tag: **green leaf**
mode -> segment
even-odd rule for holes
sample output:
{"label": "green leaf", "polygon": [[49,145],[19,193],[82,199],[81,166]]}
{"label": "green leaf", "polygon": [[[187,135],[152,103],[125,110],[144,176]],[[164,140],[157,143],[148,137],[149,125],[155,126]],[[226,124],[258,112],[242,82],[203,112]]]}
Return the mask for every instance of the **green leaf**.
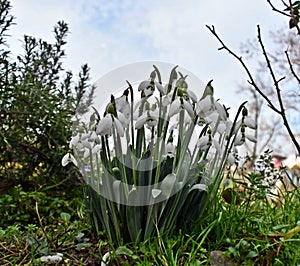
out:
{"label": "green leaf", "polygon": [[39,244],[37,242],[33,237],[29,236],[27,237],[26,238],[27,242],[31,245],[34,245]]}
{"label": "green leaf", "polygon": [[136,241],[139,236],[142,229],[142,207],[138,206],[140,203],[138,192],[136,188],[134,188],[129,192],[128,197],[128,204],[126,207],[126,213],[127,227],[132,241]]}
{"label": "green leaf", "polygon": [[124,246],[120,246],[116,251],[116,254],[119,255],[126,255],[131,256],[133,253],[133,251]]}
{"label": "green leaf", "polygon": [[64,222],[68,222],[70,220],[71,216],[70,214],[65,212],[61,212],[60,215],[60,216]]}
{"label": "green leaf", "polygon": [[171,194],[173,190],[174,186],[176,182],[176,175],[173,173],[169,174],[168,174],[163,180],[161,184],[160,188],[164,196],[166,196],[168,198]]}
{"label": "green leaf", "polygon": [[253,251],[249,251],[249,252],[246,257],[249,258],[253,258],[258,256],[258,254],[257,253]]}
{"label": "green leaf", "polygon": [[92,245],[92,243],[80,243],[76,245],[76,250],[80,250],[84,248],[91,247]]}

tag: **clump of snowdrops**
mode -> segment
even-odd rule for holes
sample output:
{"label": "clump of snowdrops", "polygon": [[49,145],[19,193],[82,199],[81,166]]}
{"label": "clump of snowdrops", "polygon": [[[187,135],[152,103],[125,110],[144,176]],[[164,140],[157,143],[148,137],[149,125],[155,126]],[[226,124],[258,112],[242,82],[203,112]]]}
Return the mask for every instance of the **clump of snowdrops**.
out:
{"label": "clump of snowdrops", "polygon": [[[104,230],[111,241],[120,245],[132,241],[142,241],[158,233],[167,235],[179,228],[186,228],[208,211],[221,183],[225,166],[235,163],[236,147],[243,144],[246,138],[253,139],[246,128],[255,128],[255,122],[249,117],[244,102],[239,108],[233,122],[229,118],[228,109],[214,97],[214,90],[210,81],[199,99],[188,86],[188,77],[180,73],[175,66],[171,71],[169,81],[164,85],[159,71],[156,66],[148,79],[139,84],[137,90],[127,80],[127,88],[118,96],[112,95],[102,115],[94,107],[88,123],[79,122],[70,143],[73,152],[65,155],[62,162],[65,166],[70,160],[78,166],[87,184],[86,201],[94,229],[98,233]],[[200,88],[193,88],[197,94]]]}

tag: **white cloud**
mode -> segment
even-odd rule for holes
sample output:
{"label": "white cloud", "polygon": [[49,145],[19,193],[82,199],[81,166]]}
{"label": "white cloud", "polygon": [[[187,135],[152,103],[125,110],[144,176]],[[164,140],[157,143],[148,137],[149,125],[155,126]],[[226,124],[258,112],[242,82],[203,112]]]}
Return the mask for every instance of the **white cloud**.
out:
{"label": "white cloud", "polygon": [[[256,36],[256,25],[261,24],[265,32],[283,23],[283,17],[271,11],[266,1],[248,1],[234,0],[222,1],[218,0],[204,1],[192,0],[188,1],[176,0],[129,1],[69,0],[61,1],[57,0],[47,1],[40,1],[32,0],[20,1],[12,0],[13,14],[17,17],[16,21],[17,25],[13,27],[12,49],[18,50],[20,43],[15,40],[21,38],[24,33],[49,40],[53,38],[52,30],[55,23],[62,19],[69,23],[71,32],[68,39],[66,64],[67,68],[76,72],[82,63],[89,63],[94,81],[109,71],[122,65],[138,61],[149,60],[165,61],[181,65],[195,74],[206,83],[209,79],[214,79],[213,83],[220,98],[230,105],[236,105],[243,100],[241,96],[236,100],[235,92],[236,86],[244,76],[243,72],[239,64],[230,56],[216,49],[220,46],[206,28],[204,24],[213,24],[229,46],[238,51],[241,42]],[[147,78],[148,73],[144,73]]]}

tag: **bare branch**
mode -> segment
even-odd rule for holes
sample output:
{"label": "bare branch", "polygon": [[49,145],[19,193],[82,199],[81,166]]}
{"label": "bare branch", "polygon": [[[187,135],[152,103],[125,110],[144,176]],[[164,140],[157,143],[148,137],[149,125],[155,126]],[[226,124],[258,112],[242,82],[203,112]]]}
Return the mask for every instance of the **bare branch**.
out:
{"label": "bare branch", "polygon": [[274,105],[265,93],[262,92],[262,91],[255,82],[253,77],[251,73],[241,57],[237,55],[225,45],[216,32],[214,26],[209,27],[211,26],[206,25],[206,26],[210,31],[217,39],[221,44],[223,46],[217,49],[220,50],[224,49],[228,52],[240,62],[247,74],[250,80],[251,81],[248,81],[250,85],[254,87],[257,92],[264,98],[270,108],[275,112],[279,114],[280,114],[280,110],[275,106]]}
{"label": "bare branch", "polygon": [[296,73],[295,72],[289,56],[288,53],[287,49],[285,52],[289,65],[291,72],[295,78],[298,82],[300,85],[300,79]]}
{"label": "bare branch", "polygon": [[281,91],[279,87],[279,82],[284,79],[284,77],[279,79],[278,81],[276,78],[273,69],[268,56],[265,49],[263,42],[261,38],[260,28],[258,24],[257,29],[258,27],[258,39],[261,46],[262,51],[264,56],[267,63],[268,68],[270,72],[270,74],[274,82],[275,89],[277,94],[277,98],[280,106],[280,114],[282,118],[284,126],[285,126],[292,141],[296,147],[299,154],[300,154],[300,146],[295,137],[293,133],[287,118],[281,95]]}
{"label": "bare branch", "polygon": [[216,32],[214,26],[210,26],[206,25],[206,26],[214,36],[215,36],[222,46],[218,49],[220,50],[224,49],[225,50],[240,62],[244,69],[247,73],[250,80],[249,82],[255,89],[264,99],[272,110],[281,116],[284,125],[287,130],[289,135],[299,154],[300,154],[300,146],[296,139],[295,135],[293,133],[287,118],[281,95],[281,91],[279,86],[279,82],[285,78],[283,77],[277,80],[268,56],[266,51],[262,40],[259,26],[257,26],[258,30],[258,40],[260,44],[266,63],[273,81],[279,104],[279,109],[274,105],[270,99],[259,87],[256,83],[251,73],[241,57],[239,56],[226,46]]}
{"label": "bare branch", "polygon": [[[271,7],[273,11],[277,12],[283,15],[290,17],[291,16],[282,11],[274,7],[274,5],[270,2],[272,1],[268,0],[267,1]],[[284,2],[282,3],[285,5],[286,5]]]}

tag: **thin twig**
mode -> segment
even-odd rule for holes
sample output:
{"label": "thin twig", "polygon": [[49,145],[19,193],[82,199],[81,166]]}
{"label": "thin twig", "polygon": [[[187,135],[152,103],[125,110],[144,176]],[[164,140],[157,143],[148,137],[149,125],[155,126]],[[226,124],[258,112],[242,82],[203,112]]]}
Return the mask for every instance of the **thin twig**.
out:
{"label": "thin twig", "polygon": [[278,83],[286,77],[283,77],[278,80],[277,80],[275,75],[273,69],[266,51],[261,37],[260,29],[259,25],[257,26],[258,32],[258,40],[261,46],[262,51],[265,58],[266,63],[267,61],[267,66],[270,72],[270,74],[274,82],[275,89],[277,94],[277,98],[280,106],[280,114],[282,118],[284,126],[285,126],[291,139],[295,146],[299,154],[300,154],[300,146],[296,139],[294,134],[293,133],[287,118],[284,106],[281,95],[281,91]]}
{"label": "thin twig", "polygon": [[247,73],[250,80],[249,82],[255,89],[265,100],[270,108],[275,112],[280,115],[291,139],[296,148],[298,153],[300,154],[300,146],[295,137],[290,126],[287,118],[282,100],[281,94],[279,86],[279,82],[283,80],[286,77],[283,77],[277,80],[271,65],[269,58],[267,54],[261,38],[260,28],[261,27],[257,26],[258,30],[258,39],[264,56],[267,63],[267,66],[270,72],[270,74],[273,80],[279,104],[279,109],[274,105],[267,95],[262,92],[262,91],[255,82],[253,77],[251,73],[241,57],[236,55],[233,51],[228,48],[221,39],[216,32],[214,26],[210,26],[206,25],[206,26],[222,45],[218,50],[224,49],[228,52],[240,62],[244,69]]}
{"label": "thin twig", "polygon": [[48,236],[46,231],[42,223],[42,221],[40,217],[38,208],[38,204],[37,201],[35,205],[36,211],[36,212],[38,219],[39,225],[41,226],[43,233],[45,236],[49,244],[54,248],[55,248],[55,246]]}
{"label": "thin twig", "polygon": [[230,54],[234,57],[240,62],[247,74],[250,80],[251,81],[248,81],[250,85],[252,85],[255,89],[265,100],[268,104],[269,107],[275,112],[279,114],[280,114],[280,110],[273,104],[266,94],[264,94],[260,88],[257,85],[254,80],[250,71],[244,62],[242,58],[242,57],[236,55],[233,51],[228,48],[220,38],[216,32],[214,26],[209,27],[211,26],[206,25],[206,26],[210,31],[217,39],[222,45],[223,46],[217,49],[220,50],[224,49]]}
{"label": "thin twig", "polygon": [[287,49],[285,52],[289,65],[291,71],[293,75],[296,79],[300,85],[300,79],[296,73],[295,72],[289,56],[288,53]]}
{"label": "thin twig", "polygon": [[290,17],[290,15],[285,13],[285,12],[282,11],[274,7],[274,5],[270,2],[272,1],[268,0],[267,1],[271,7],[273,11],[277,12],[283,15]]}

